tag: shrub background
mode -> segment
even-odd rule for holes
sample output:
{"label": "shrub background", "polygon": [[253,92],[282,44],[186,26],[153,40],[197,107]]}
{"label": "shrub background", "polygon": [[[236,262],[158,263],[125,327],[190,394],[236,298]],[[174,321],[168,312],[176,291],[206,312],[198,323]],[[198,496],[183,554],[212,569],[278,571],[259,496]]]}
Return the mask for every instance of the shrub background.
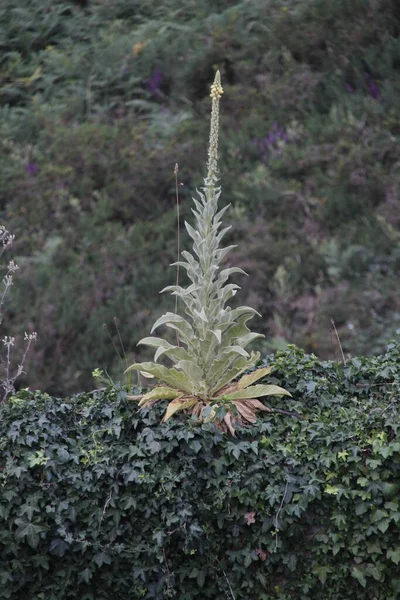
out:
{"label": "shrub background", "polygon": [[274,357],[274,379],[293,393],[293,399],[275,400],[276,405],[302,412],[303,421],[276,414],[261,418],[254,427],[239,430],[236,439],[221,433],[211,424],[200,427],[183,415],[160,425],[165,405],[137,413],[136,404],[126,400],[126,392],[116,389],[76,395],[63,401],[44,394],[21,391],[2,408],[0,427],[0,598],[62,600],[78,597],[83,600],[139,599],[250,598],[265,600],[319,600],[322,596],[334,600],[395,600],[400,592],[399,567],[400,560],[399,529],[400,447],[398,402],[400,345],[392,343],[385,354],[375,359],[352,359],[345,367],[318,359],[293,348]]}
{"label": "shrub background", "polygon": [[257,327],[271,343],[261,349],[280,348],[288,341],[333,359],[328,325],[334,317],[346,353],[369,355],[380,352],[399,325],[399,118],[400,10],[397,0],[311,1],[280,0],[244,2],[234,0],[166,1],[98,0],[54,2],[50,0],[3,0],[0,9],[0,207],[2,220],[16,237],[14,248],[21,268],[5,321],[12,336],[29,328],[39,331],[39,341],[26,366],[31,386],[62,395],[92,388],[91,372],[96,365],[120,376],[121,368],[102,326],[117,316],[130,362],[146,359],[134,345],[171,303],[157,293],[175,279],[169,265],[176,256],[174,165],[178,161],[182,218],[190,218],[191,196],[203,177],[208,133],[209,87],[216,67],[221,69],[225,92],[222,104],[221,143],[222,202],[231,202],[232,237],[240,244],[231,261],[249,272],[239,300],[264,314]]}

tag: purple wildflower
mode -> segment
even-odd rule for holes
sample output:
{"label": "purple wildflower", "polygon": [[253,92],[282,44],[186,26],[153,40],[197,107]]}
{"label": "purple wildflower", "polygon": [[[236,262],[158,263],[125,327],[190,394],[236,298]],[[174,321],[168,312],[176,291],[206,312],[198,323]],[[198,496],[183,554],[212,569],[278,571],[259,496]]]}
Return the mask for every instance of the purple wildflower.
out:
{"label": "purple wildflower", "polygon": [[158,94],[159,90],[163,77],[161,72],[157,67],[152,73],[150,77],[146,82],[146,86],[149,91],[154,94]]}
{"label": "purple wildflower", "polygon": [[345,86],[346,91],[350,93],[353,93],[354,91],[353,87],[348,83],[346,83]]}
{"label": "purple wildflower", "polygon": [[367,85],[371,96],[375,99],[378,99],[380,96],[380,90],[375,81],[374,80],[370,80]]}
{"label": "purple wildflower", "polygon": [[365,75],[365,81],[369,92],[371,96],[375,99],[379,99],[380,95],[380,90],[375,80],[367,73]]}
{"label": "purple wildflower", "polygon": [[282,149],[280,142],[288,143],[289,139],[287,134],[284,128],[279,126],[277,122],[275,121],[272,126],[272,128],[265,137],[259,140],[253,140],[252,143],[256,145],[258,148],[261,156],[261,160],[267,161],[271,153],[281,153]]}
{"label": "purple wildflower", "polygon": [[28,174],[32,176],[35,176],[37,173],[38,169],[37,164],[33,162],[30,162],[25,165],[25,169]]}

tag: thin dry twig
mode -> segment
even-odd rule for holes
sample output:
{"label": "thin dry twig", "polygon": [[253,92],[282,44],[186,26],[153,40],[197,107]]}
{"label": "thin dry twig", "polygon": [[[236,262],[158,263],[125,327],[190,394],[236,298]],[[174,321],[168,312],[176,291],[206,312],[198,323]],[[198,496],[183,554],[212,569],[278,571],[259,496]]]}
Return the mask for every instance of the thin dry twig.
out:
{"label": "thin dry twig", "polygon": [[112,344],[118,356],[118,357],[122,364],[123,364],[123,360],[113,340],[108,328],[107,324],[103,324],[103,327],[109,337]]}
{"label": "thin dry twig", "polygon": [[222,571],[227,582],[231,595],[233,600],[235,600],[235,596],[230,583],[228,578],[224,570]]}
{"label": "thin dry twig", "polygon": [[275,412],[288,416],[292,416],[298,419],[299,420],[304,420],[304,418],[301,414],[296,412],[297,411],[288,411],[281,409],[277,409],[275,408],[271,410],[274,412]]}
{"label": "thin dry twig", "polygon": [[99,529],[101,525],[101,524],[104,519],[108,506],[112,498],[112,490],[110,490],[109,495],[107,499],[103,508],[103,512],[101,516],[99,524]]}
{"label": "thin dry twig", "polygon": [[120,344],[123,354],[126,368],[128,368],[128,366],[126,354],[124,346],[120,333],[118,325],[118,322],[116,317],[113,318],[115,329],[116,329]]}
{"label": "thin dry twig", "polygon": [[279,529],[278,524],[278,518],[281,511],[286,497],[288,486],[288,481],[286,481],[285,489],[283,497],[275,518],[276,539],[275,542],[275,551],[277,551],[278,539],[278,533]]}
{"label": "thin dry twig", "polygon": [[344,365],[346,366],[346,360],[338,333],[336,328],[335,323],[333,319],[331,319],[331,330],[333,330],[336,336],[339,347]]}

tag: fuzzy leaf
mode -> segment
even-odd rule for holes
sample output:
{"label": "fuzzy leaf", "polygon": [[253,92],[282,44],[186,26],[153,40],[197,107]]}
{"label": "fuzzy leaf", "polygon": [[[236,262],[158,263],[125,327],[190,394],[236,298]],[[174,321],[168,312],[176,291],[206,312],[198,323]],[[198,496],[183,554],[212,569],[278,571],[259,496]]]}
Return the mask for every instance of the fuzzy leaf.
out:
{"label": "fuzzy leaf", "polygon": [[215,259],[219,264],[231,250],[237,247],[237,245],[231,245],[229,246],[215,251]]}
{"label": "fuzzy leaf", "polygon": [[176,368],[182,371],[187,377],[190,380],[192,388],[191,389],[196,393],[198,393],[200,387],[202,382],[203,376],[201,369],[191,360],[181,360],[176,364]]}
{"label": "fuzzy leaf", "polygon": [[[249,359],[242,357],[238,357],[233,364],[227,364],[225,358],[223,361],[221,366],[221,360],[212,368],[211,374],[213,377],[212,381],[215,381],[215,385],[211,388],[210,393],[212,395],[214,394],[224,386],[240,375],[245,371],[253,367],[260,357],[259,353],[252,353]],[[218,367],[218,372],[215,372],[215,367]]]}
{"label": "fuzzy leaf", "polygon": [[166,412],[163,417],[162,422],[166,422],[172,415],[182,410],[193,407],[194,405],[198,403],[198,399],[194,397],[184,397],[182,398],[177,398],[171,401],[168,406]]}
{"label": "fuzzy leaf", "polygon": [[250,307],[246,306],[241,306],[237,308],[236,308],[231,311],[232,320],[236,320],[240,317],[246,314],[255,315],[261,317],[260,313]]}
{"label": "fuzzy leaf", "polygon": [[237,273],[244,274],[242,275],[247,275],[247,274],[243,269],[236,267],[233,267],[222,270],[219,275],[217,281],[219,285],[219,286],[224,284],[232,274]]}
{"label": "fuzzy leaf", "polygon": [[138,345],[146,345],[152,347],[157,348],[154,358],[155,363],[161,355],[166,354],[170,358],[176,362],[183,359],[187,359],[189,356],[185,349],[171,344],[165,340],[155,337],[147,337],[139,341]]}
{"label": "fuzzy leaf", "polygon": [[189,223],[185,221],[184,225],[188,233],[195,243],[198,243],[202,241],[199,232],[194,229]]}
{"label": "fuzzy leaf", "polygon": [[221,344],[222,338],[222,333],[220,329],[216,329],[218,330],[212,330],[211,332],[216,338],[219,344]]}
{"label": "fuzzy leaf", "polygon": [[239,391],[246,388],[267,375],[273,370],[273,366],[269,366],[256,370],[249,374],[244,375],[237,383]]}
{"label": "fuzzy leaf", "polygon": [[242,348],[243,347],[236,345],[232,345],[234,346],[229,346],[221,350],[221,354],[236,354],[247,358],[249,357],[249,353]]}
{"label": "fuzzy leaf", "polygon": [[141,339],[138,345],[146,345],[157,348],[154,358],[154,361],[157,362],[158,358],[164,354],[176,362],[180,360],[185,360],[190,359],[190,355],[187,352],[183,347],[174,346],[165,340],[155,337],[149,337]]}
{"label": "fuzzy leaf", "polygon": [[160,400],[173,400],[183,394],[177,390],[167,387],[158,386],[154,388],[149,392],[143,395],[139,403],[139,406],[143,407],[146,403],[155,401]]}
{"label": "fuzzy leaf", "polygon": [[184,288],[180,286],[175,285],[171,285],[166,287],[162,289],[160,293],[164,293],[165,292],[170,291],[172,295],[176,295],[179,297],[183,297],[191,294],[195,292],[199,289],[198,285],[193,284],[188,287],[189,288]]}
{"label": "fuzzy leaf", "polygon": [[190,345],[191,340],[194,338],[194,332],[192,327],[188,321],[179,315],[175,314],[176,313],[167,312],[156,321],[151,330],[152,334],[156,328],[163,324],[164,324],[168,327],[177,331],[181,340]]}
{"label": "fuzzy leaf", "polygon": [[237,391],[223,396],[225,400],[230,400],[251,399],[266,396],[292,396],[289,392],[282,388],[278,386],[274,385],[261,385],[248,386],[246,389],[241,389]]}
{"label": "fuzzy leaf", "polygon": [[191,356],[188,353],[183,347],[173,346],[169,348],[159,348],[155,354],[154,361],[157,362],[158,358],[164,355],[171,359],[172,361],[176,363],[182,360],[191,360]]}
{"label": "fuzzy leaf", "polygon": [[149,362],[144,363],[137,363],[132,365],[126,369],[125,373],[135,370],[144,371],[149,373],[161,381],[176,388],[192,394],[192,384],[189,378],[183,373],[174,368],[168,368],[164,366]]}
{"label": "fuzzy leaf", "polygon": [[200,310],[202,311],[194,310],[194,312],[200,319],[206,323],[208,323],[208,321],[207,317],[205,313],[204,307]]}

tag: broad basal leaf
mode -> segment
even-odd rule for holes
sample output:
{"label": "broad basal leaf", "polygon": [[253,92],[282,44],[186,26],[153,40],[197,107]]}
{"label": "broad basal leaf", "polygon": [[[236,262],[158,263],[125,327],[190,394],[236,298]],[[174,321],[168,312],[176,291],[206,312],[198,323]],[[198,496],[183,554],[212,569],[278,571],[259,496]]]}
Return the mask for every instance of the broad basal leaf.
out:
{"label": "broad basal leaf", "polygon": [[[213,395],[224,386],[240,375],[245,371],[253,367],[260,357],[259,353],[252,353],[250,358],[240,357],[236,358],[233,363],[231,362],[227,362],[226,359],[221,359],[216,366],[212,368],[212,381],[215,381],[215,385],[213,385],[210,391],[210,395]],[[214,370],[216,367],[218,371]]]}
{"label": "broad basal leaf", "polygon": [[248,387],[244,389],[221,396],[226,400],[231,400],[250,399],[267,396],[292,396],[287,390],[275,385],[263,385],[261,384]]}
{"label": "broad basal leaf", "polygon": [[244,389],[251,385],[260,379],[268,375],[272,370],[274,366],[268,366],[256,370],[251,373],[244,375],[237,383],[239,391],[240,390]]}
{"label": "broad basal leaf", "polygon": [[188,377],[183,373],[174,368],[168,368],[164,366],[149,362],[137,363],[132,365],[126,369],[125,373],[135,370],[148,372],[159,380],[178,389],[185,391],[191,394],[192,392],[192,384]]}
{"label": "broad basal leaf", "polygon": [[250,407],[240,401],[235,401],[234,403],[238,411],[238,412],[247,422],[254,423],[256,422],[256,412],[255,407],[253,408]]}
{"label": "broad basal leaf", "polygon": [[170,402],[164,415],[162,422],[166,422],[172,415],[182,410],[187,409],[192,407],[198,403],[198,399],[194,397],[189,397],[185,396],[187,397],[177,398]]}
{"label": "broad basal leaf", "polygon": [[173,400],[183,393],[179,391],[168,387],[159,386],[154,388],[149,392],[143,395],[139,403],[139,406],[143,406],[147,403],[159,400]]}

